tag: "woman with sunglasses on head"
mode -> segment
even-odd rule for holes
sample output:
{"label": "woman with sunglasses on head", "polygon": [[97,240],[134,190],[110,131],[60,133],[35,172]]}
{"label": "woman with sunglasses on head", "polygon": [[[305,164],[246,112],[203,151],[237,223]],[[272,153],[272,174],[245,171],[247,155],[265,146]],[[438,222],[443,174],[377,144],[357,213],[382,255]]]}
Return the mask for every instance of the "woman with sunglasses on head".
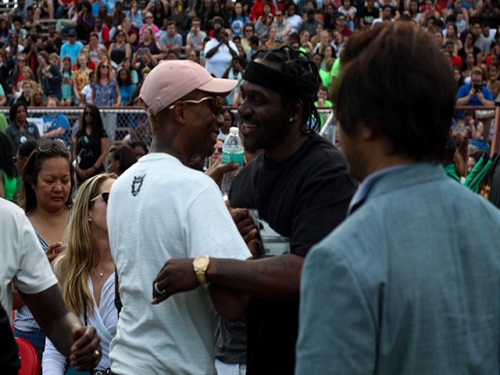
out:
{"label": "woman with sunglasses on head", "polygon": [[76,175],[78,184],[80,184],[85,180],[104,171],[103,164],[105,160],[107,152],[108,137],[103,125],[99,109],[94,105],[87,105],[84,109],[80,122],[80,126],[73,141],[74,146],[74,158],[76,161]]}
{"label": "woman with sunglasses on head", "polygon": [[[100,174],[89,179],[79,188],[65,237],[67,244],[64,250],[54,263],[54,271],[59,281],[65,301],[71,311],[81,318],[85,325],[94,326],[101,340],[102,358],[95,370],[103,370],[103,375],[110,366],[109,353],[109,346],[116,333],[116,327],[119,313],[115,304],[115,266],[111,254],[106,221],[107,201],[111,188],[117,176],[113,174]],[[46,348],[43,359],[43,374],[52,375],[65,375],[67,359],[55,349],[50,340],[46,340]]]}
{"label": "woman with sunglasses on head", "polygon": [[[70,208],[72,204],[72,192],[74,184],[73,175],[73,168],[71,164],[71,154],[63,140],[57,139],[53,140],[45,139],[39,141],[35,149],[31,154],[23,170],[22,181],[23,188],[21,198],[23,208],[36,233],[42,247],[50,262],[62,251],[64,234],[70,215]],[[29,310],[19,298],[14,298],[17,313],[14,322],[15,336],[27,339],[32,343],[42,356],[45,345],[45,335],[41,330]]]}

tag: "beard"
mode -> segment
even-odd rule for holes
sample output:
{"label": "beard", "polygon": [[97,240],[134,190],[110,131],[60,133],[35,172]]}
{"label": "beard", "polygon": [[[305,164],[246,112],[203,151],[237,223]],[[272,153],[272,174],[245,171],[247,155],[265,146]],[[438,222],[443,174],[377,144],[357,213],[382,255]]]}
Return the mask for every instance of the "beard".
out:
{"label": "beard", "polygon": [[273,124],[259,125],[253,139],[246,139],[243,135],[242,139],[245,149],[251,152],[255,152],[260,149],[267,150],[265,151],[271,150],[283,144],[287,135],[293,124],[286,119],[281,122],[278,122]]}

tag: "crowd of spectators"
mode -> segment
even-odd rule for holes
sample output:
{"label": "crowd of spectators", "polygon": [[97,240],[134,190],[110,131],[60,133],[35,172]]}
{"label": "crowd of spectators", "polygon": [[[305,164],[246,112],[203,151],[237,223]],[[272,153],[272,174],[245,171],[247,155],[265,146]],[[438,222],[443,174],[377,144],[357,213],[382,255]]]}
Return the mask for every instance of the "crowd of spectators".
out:
{"label": "crowd of spectators", "polygon": [[[259,49],[272,49],[284,45],[309,53],[317,65],[322,85],[317,102],[318,107],[331,108],[332,84],[340,74],[340,57],[347,40],[356,32],[384,22],[404,21],[412,23],[429,33],[429,42],[438,46],[453,70],[457,85],[457,106],[485,107],[472,113],[476,122],[465,121],[464,111],[457,111],[454,131],[469,138],[487,153],[493,134],[494,102],[500,99],[500,32],[500,0],[459,1],[443,0],[368,0],[364,1],[334,0],[279,1],[275,0],[205,0],[196,2],[179,0],[90,0],[48,0],[38,3],[31,0],[19,0],[14,8],[0,15],[0,106],[11,106],[9,119],[0,114],[0,131],[11,125],[8,132],[16,147],[24,140],[60,137],[75,151],[73,141],[85,116],[76,121],[62,113],[43,116],[43,128],[36,128],[26,118],[30,108],[81,107],[114,108],[139,106],[138,96],[142,83],[149,72],[162,60],[189,59],[204,66],[213,76],[238,80],[238,84],[225,100],[225,105],[237,107],[241,99],[239,91],[245,67]],[[108,138],[104,149],[124,136],[115,129],[127,127],[130,134],[147,126],[146,118],[100,110],[100,117]],[[150,139],[148,134],[141,138],[128,135],[126,141]],[[322,124],[327,123],[328,114],[324,114]],[[481,129],[473,124],[482,123]]]}
{"label": "crowd of spectators", "polygon": [[[397,21],[412,23],[428,32],[429,44],[435,43],[442,51],[444,62],[453,70],[456,83],[457,105],[480,107],[485,109],[456,113],[455,135],[468,135],[472,148],[470,166],[489,148],[494,102],[500,99],[500,0],[480,0],[476,2],[436,0],[417,1],[372,0],[353,2],[346,0],[273,1],[257,0],[228,1],[206,0],[197,2],[156,0],[148,2],[99,0],[91,1],[44,0],[39,3],[19,0],[14,9],[0,15],[0,106],[9,106],[9,125],[4,132],[9,140],[0,140],[14,146],[8,153],[17,152],[15,160],[26,158],[34,151],[23,154],[23,145],[31,144],[40,153],[40,139],[51,142],[49,150],[58,145],[48,139],[62,139],[66,184],[77,187],[92,188],[88,182],[107,171],[112,173],[103,183],[120,175],[148,151],[148,144],[115,141],[116,127],[120,115],[100,109],[137,106],[140,89],[147,75],[163,60],[189,59],[203,66],[215,77],[238,80],[238,84],[225,100],[227,106],[238,107],[241,99],[239,88],[246,65],[259,49],[272,49],[285,45],[310,54],[318,69],[321,81],[315,106],[331,108],[334,104],[329,96],[340,70],[340,62],[346,42],[357,31],[374,27],[378,24]],[[84,111],[74,129],[63,113],[46,114],[43,119],[43,133],[27,120],[28,108],[37,106],[50,107],[79,107]],[[31,181],[15,181],[17,173],[12,166],[2,176],[2,195],[15,201],[16,189]],[[214,152],[206,167],[210,170],[221,153],[224,138],[235,121],[234,112],[223,112],[226,131],[221,129]],[[86,202],[107,202],[106,190],[96,185],[94,193],[86,197]],[[67,210],[67,198],[60,205],[62,210]],[[329,120],[327,115],[320,118],[322,125]]]}
{"label": "crowd of spectators", "polygon": [[[499,85],[490,79],[490,67],[500,65],[500,42],[497,28],[500,22],[500,0],[446,0],[426,1],[372,0],[353,2],[349,0],[309,0],[305,1],[251,0],[238,1],[206,0],[194,2],[178,0],[126,1],[106,0],[44,0],[39,3],[28,0],[19,0],[11,12],[4,12],[0,19],[0,105],[10,105],[17,101],[23,101],[31,105],[45,105],[49,96],[55,96],[61,106],[84,106],[91,103],[101,106],[126,106],[137,105],[137,93],[144,75],[163,59],[190,59],[205,66],[211,74],[221,78],[236,59],[243,68],[258,48],[272,49],[286,43],[311,54],[322,72],[322,83],[330,89],[332,64],[339,57],[346,40],[357,30],[374,27],[377,23],[405,20],[427,30],[430,39],[440,47],[451,66],[457,68],[457,83],[468,84],[473,70],[480,71],[483,88]],[[238,95],[231,95],[226,104],[237,106]],[[101,73],[108,65],[107,82],[103,82]],[[112,95],[104,101],[99,99],[103,91]],[[492,101],[498,96],[498,89],[495,96],[484,93],[486,99]],[[475,95],[471,102],[476,106],[481,100]]]}

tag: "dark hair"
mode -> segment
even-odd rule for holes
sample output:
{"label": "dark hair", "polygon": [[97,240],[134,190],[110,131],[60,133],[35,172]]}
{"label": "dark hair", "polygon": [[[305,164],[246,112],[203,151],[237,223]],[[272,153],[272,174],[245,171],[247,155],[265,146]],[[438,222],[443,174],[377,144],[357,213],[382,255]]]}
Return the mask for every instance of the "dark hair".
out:
{"label": "dark hair", "polygon": [[4,133],[0,131],[0,170],[2,170],[10,177],[14,177],[16,174],[15,162],[14,164],[13,158],[15,155],[15,149],[13,144],[9,137]]}
{"label": "dark hair", "polygon": [[27,106],[24,102],[16,101],[11,107],[9,111],[9,114],[10,122],[14,122],[15,121],[15,117],[17,113],[19,107],[24,107],[27,113]]}
{"label": "dark hair", "polygon": [[32,140],[29,140],[25,142],[20,144],[17,151],[20,156],[25,157],[29,157],[31,154],[35,149],[37,145],[36,141]]}
{"label": "dark hair", "polygon": [[231,119],[231,126],[235,126],[234,124],[236,120],[236,117],[234,113],[230,110],[226,108],[222,111],[222,115],[225,115],[223,114],[228,113],[230,115]]}
{"label": "dark hair", "polygon": [[22,24],[23,24],[23,19],[21,15],[17,14],[12,17],[12,24],[16,23],[14,22],[18,22]]}
{"label": "dark hair", "polygon": [[407,23],[397,22],[393,24],[385,24],[370,31],[357,33],[350,38],[344,49],[342,59],[343,76],[339,87],[334,96],[337,118],[346,134],[352,138],[361,126],[371,128],[392,142],[392,152],[406,155],[418,160],[432,160],[441,161],[444,155],[445,147],[455,108],[456,85],[449,64],[444,63],[444,57],[438,48],[429,42],[428,34]]}
{"label": "dark hair", "polygon": [[54,144],[49,151],[43,151],[45,152],[34,150],[26,163],[22,172],[22,186],[23,186],[21,203],[26,213],[32,212],[37,206],[36,194],[33,186],[36,185],[38,176],[42,167],[43,162],[49,159],[60,157],[64,158],[68,161],[71,185],[71,191],[65,204],[68,208],[73,204],[72,193],[75,183],[73,166],[71,162],[71,153],[67,150],[65,150]]}
{"label": "dark hair", "polygon": [[145,142],[141,141],[135,141],[130,144],[130,146],[133,150],[136,147],[142,147],[146,155],[149,151],[147,146]]}
{"label": "dark hair", "polygon": [[475,44],[476,38],[474,34],[470,31],[468,31],[463,35],[463,39],[462,42],[465,49],[465,44],[467,36],[469,36],[469,34],[472,38],[472,44]]}
{"label": "dark hair", "polygon": [[[129,86],[133,84],[130,70],[126,68],[120,68],[117,73],[116,79],[120,87],[123,85]],[[127,76],[123,82],[119,74],[123,71],[125,71],[127,75]]]}
{"label": "dark hair", "polygon": [[252,44],[259,44],[260,42],[260,40],[258,36],[254,35],[252,35],[249,39],[249,43]]}
{"label": "dark hair", "polygon": [[[100,139],[101,137],[101,130],[104,128],[101,116],[98,107],[92,104],[85,105],[85,107],[81,117],[80,122],[79,128],[76,135],[78,139],[80,137],[84,134],[86,126],[85,117],[85,111],[90,110],[93,119],[92,124],[92,133],[89,138],[93,138]],[[76,153],[77,155],[80,151],[79,141],[76,146]]]}
{"label": "dark hair", "polygon": [[115,160],[120,161],[120,169],[118,174],[120,175],[137,162],[136,156],[132,148],[126,145],[120,145],[113,151],[111,156]]}
{"label": "dark hair", "polygon": [[90,13],[92,11],[92,7],[90,3],[91,2],[85,1],[78,3],[77,10],[79,11],[84,7],[88,9],[86,10]]}
{"label": "dark hair", "polygon": [[313,84],[301,91],[299,97],[284,97],[284,102],[290,105],[293,110],[297,101],[302,99],[303,105],[303,121],[305,126],[302,130],[303,133],[315,132],[319,131],[321,120],[320,116],[314,103],[316,100],[318,88],[321,82],[317,67],[310,55],[294,49],[287,45],[275,49],[269,50],[258,50],[255,54],[254,60],[258,58],[280,66],[282,72],[288,75],[295,76],[297,80],[306,81]]}
{"label": "dark hair", "polygon": [[248,27],[252,28],[253,32],[255,32],[255,26],[253,22],[249,21],[245,23],[243,27],[243,30],[246,30],[244,29]]}

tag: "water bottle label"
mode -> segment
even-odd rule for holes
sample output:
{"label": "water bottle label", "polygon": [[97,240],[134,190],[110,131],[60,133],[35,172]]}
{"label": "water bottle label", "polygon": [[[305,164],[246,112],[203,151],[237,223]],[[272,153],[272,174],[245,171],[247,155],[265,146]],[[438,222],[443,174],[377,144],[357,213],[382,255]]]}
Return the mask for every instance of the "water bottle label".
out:
{"label": "water bottle label", "polygon": [[244,153],[223,153],[222,159],[222,163],[224,164],[231,163],[237,163],[242,166],[244,163]]}

